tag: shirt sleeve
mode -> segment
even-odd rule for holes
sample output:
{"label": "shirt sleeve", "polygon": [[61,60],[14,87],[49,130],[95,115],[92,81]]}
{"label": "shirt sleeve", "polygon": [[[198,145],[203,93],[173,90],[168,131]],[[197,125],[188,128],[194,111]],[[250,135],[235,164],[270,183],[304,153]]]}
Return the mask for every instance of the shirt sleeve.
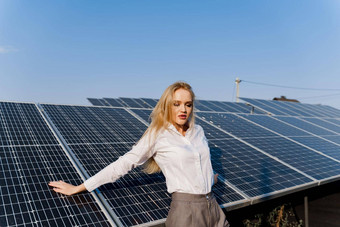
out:
{"label": "shirt sleeve", "polygon": [[99,172],[85,181],[84,184],[85,188],[89,191],[92,191],[98,187],[102,185],[107,183],[114,182],[121,177],[126,174],[132,169],[136,167],[145,163],[148,159],[154,155],[155,151],[154,149],[155,145],[155,138],[151,138],[150,132],[141,138],[141,139],[131,150],[119,158],[114,162],[107,166]]}

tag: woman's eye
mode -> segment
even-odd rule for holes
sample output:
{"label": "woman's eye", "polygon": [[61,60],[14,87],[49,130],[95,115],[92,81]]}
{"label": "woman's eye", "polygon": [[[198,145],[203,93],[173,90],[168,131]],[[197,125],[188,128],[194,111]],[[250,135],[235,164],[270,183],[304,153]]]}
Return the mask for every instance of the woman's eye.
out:
{"label": "woman's eye", "polygon": [[192,107],[192,104],[187,104],[187,107]]}
{"label": "woman's eye", "polygon": [[174,103],[174,106],[179,106],[179,103]]}

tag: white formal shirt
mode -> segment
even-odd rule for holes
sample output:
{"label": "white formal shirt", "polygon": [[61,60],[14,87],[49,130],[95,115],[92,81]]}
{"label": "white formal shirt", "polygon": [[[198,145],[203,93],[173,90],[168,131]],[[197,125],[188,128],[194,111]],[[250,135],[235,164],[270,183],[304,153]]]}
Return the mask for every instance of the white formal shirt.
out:
{"label": "white formal shirt", "polygon": [[166,179],[167,189],[169,193],[178,192],[196,194],[206,194],[210,192],[213,184],[214,178],[210,157],[210,152],[204,132],[201,126],[195,125],[187,130],[185,136],[178,132],[176,128],[170,123],[167,130],[163,130],[155,137],[149,134],[145,135],[131,150],[121,157],[87,180],[84,184],[87,190],[91,191],[103,184],[113,182],[130,171],[131,169],[143,164],[152,156],[161,169]]}

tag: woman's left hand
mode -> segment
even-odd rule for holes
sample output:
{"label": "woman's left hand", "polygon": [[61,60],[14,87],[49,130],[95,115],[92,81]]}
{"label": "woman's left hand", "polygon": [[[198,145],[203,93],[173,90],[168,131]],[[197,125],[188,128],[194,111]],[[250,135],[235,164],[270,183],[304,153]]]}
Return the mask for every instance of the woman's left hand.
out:
{"label": "woman's left hand", "polygon": [[218,181],[218,175],[220,174],[215,174],[214,177],[214,186]]}

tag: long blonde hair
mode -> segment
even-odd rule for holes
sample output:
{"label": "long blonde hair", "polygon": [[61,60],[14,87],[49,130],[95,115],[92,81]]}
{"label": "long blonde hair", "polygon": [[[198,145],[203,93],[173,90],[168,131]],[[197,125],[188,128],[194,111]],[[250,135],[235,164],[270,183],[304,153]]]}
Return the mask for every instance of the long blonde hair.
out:
{"label": "long blonde hair", "polygon": [[[156,137],[161,129],[167,129],[168,125],[173,122],[172,115],[173,96],[175,92],[179,89],[184,89],[190,92],[192,99],[193,104],[192,107],[194,111],[194,106],[195,95],[190,85],[186,82],[178,81],[166,88],[154,109],[153,110],[150,116],[151,118],[151,123],[146,131],[143,136],[149,133]],[[160,172],[161,170],[157,163],[152,156],[148,161],[144,163],[143,167],[143,171],[149,174]],[[195,116],[193,110],[189,117],[189,127],[192,127],[194,124]],[[151,138],[154,139],[156,138]]]}

